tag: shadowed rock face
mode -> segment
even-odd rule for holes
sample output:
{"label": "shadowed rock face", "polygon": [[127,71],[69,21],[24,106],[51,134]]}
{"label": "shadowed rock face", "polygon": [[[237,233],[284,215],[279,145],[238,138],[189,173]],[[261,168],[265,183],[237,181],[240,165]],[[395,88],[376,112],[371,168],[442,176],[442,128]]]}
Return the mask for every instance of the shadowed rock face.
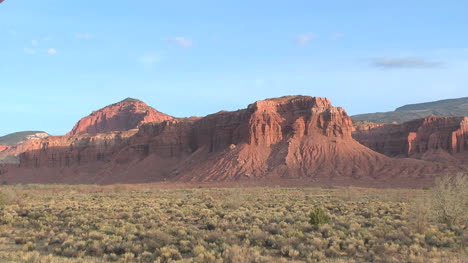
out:
{"label": "shadowed rock face", "polygon": [[423,157],[428,157],[427,153],[444,151],[451,154],[458,154],[468,151],[468,117],[441,117],[431,116],[429,117],[408,122],[401,124],[391,124],[364,129],[362,128],[355,131],[353,136],[357,140],[368,147],[376,151],[390,156]]}
{"label": "shadowed rock face", "polygon": [[[254,102],[245,109],[232,112],[221,112],[201,118],[171,119],[137,125],[138,129],[126,131],[118,131],[122,126],[117,125],[117,131],[93,135],[85,134],[54,136],[21,144],[18,167],[10,167],[3,177],[14,182],[109,183],[123,183],[168,181],[181,182],[213,182],[245,180],[253,181],[263,179],[269,180],[298,178],[310,181],[319,178],[391,178],[395,176],[410,176],[447,171],[446,167],[415,160],[395,160],[375,152],[359,143],[352,138],[353,125],[351,119],[342,108],[332,106],[329,100],[324,98],[301,96],[290,96]],[[107,109],[91,116],[106,116]],[[79,127],[103,127],[101,126],[83,126],[79,123]],[[119,108],[124,108],[121,101]]]}
{"label": "shadowed rock face", "polygon": [[74,135],[87,133],[92,135],[114,131],[125,131],[137,128],[146,123],[159,122],[166,120],[173,119],[173,117],[158,111],[149,106],[143,102],[135,99],[128,98],[127,99],[94,112],[90,115],[80,120],[68,135]]}
{"label": "shadowed rock face", "polygon": [[117,150],[124,147],[127,142],[126,140],[137,132],[137,130],[122,132],[113,132],[91,136],[87,134],[68,136],[50,136],[41,140],[34,140],[28,141],[18,147],[17,151],[22,152],[19,156],[20,160],[19,167],[38,168],[42,167],[57,168],[77,167],[84,165],[109,161]]}

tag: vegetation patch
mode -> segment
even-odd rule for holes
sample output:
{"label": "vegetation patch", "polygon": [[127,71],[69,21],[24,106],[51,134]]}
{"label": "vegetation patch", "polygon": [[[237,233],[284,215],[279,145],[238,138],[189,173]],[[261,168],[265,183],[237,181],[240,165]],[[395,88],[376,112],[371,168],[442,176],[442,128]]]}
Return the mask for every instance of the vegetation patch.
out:
{"label": "vegetation patch", "polygon": [[[7,186],[0,187],[7,201],[2,203],[0,219],[0,262],[462,262],[467,258],[466,244],[468,240],[462,220],[440,220],[432,214],[436,209],[432,201],[438,187],[428,190],[412,190],[345,188],[322,189],[308,188],[236,188],[232,189],[206,188],[162,189],[145,186],[45,186],[41,185],[23,186]],[[467,201],[465,195],[457,202]]]}

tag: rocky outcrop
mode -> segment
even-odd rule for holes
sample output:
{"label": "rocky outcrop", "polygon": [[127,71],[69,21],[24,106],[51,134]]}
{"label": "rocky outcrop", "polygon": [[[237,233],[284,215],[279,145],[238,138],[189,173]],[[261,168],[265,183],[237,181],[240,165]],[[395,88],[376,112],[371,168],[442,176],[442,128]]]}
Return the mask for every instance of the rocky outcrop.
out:
{"label": "rocky outcrop", "polygon": [[0,144],[0,164],[18,164],[19,162],[18,155],[28,149],[28,147],[23,147],[22,144],[27,145],[27,142],[38,140],[45,138],[49,136],[49,134],[42,132],[28,131],[23,132],[19,132],[11,134],[1,137],[1,141],[8,143],[8,145],[4,145]]}
{"label": "rocky outcrop", "polygon": [[0,153],[7,150],[9,148],[11,147],[7,145],[1,145],[0,143]]}
{"label": "rocky outcrop", "polygon": [[19,165],[10,168],[2,177],[9,181],[34,182],[89,183],[133,183],[170,181],[175,182],[221,182],[244,181],[255,182],[261,180],[267,181],[299,179],[309,183],[324,178],[335,180],[342,178],[356,180],[360,178],[371,178],[385,180],[399,176],[414,176],[439,173],[447,168],[442,166],[415,160],[395,160],[378,153],[362,145],[352,138],[353,122],[342,108],[332,106],[329,100],[324,98],[301,96],[289,96],[258,101],[241,110],[230,112],[223,111],[201,118],[171,119],[139,125],[138,129],[126,131],[114,131],[95,135],[85,134],[53,136],[20,145]]}
{"label": "rocky outcrop", "polygon": [[[223,112],[208,116],[194,123],[194,131],[191,144],[194,152],[190,159],[195,165],[190,162],[183,163],[178,172],[184,180],[204,180],[213,181],[249,178],[313,178],[319,176],[362,176],[371,174],[375,162],[360,170],[355,168],[373,158],[383,162],[386,158],[364,147],[353,140],[351,136],[352,128],[352,123],[345,111],[341,108],[333,107],[327,98],[296,96],[285,97],[260,101],[250,105],[247,109],[234,112]],[[353,165],[345,165],[349,161]]]}
{"label": "rocky outcrop", "polygon": [[50,135],[46,133],[41,131],[21,131],[23,132],[18,132],[10,134],[0,137],[0,145],[5,145],[14,146],[19,144],[25,141],[33,139],[40,139],[48,136]]}
{"label": "rocky outcrop", "polygon": [[93,136],[86,135],[64,136],[50,136],[41,140],[32,140],[18,146],[16,151],[20,152],[19,157],[19,167],[37,168],[41,167],[56,168],[78,167],[82,165],[91,164],[98,162],[106,162],[112,159],[113,155],[120,149],[124,147],[127,143],[128,138],[135,134],[137,130],[122,132],[115,132],[100,134]]}
{"label": "rocky outcrop", "polygon": [[382,123],[376,123],[365,121],[353,121],[353,133],[357,131],[365,131],[372,130],[379,127],[386,125]]}
{"label": "rocky outcrop", "polygon": [[431,116],[429,117],[408,122],[401,124],[390,124],[367,129],[358,129],[353,133],[354,138],[364,145],[378,152],[391,156],[397,156],[423,158],[428,158],[428,153],[439,152],[444,151],[453,155],[468,151],[468,117],[441,117]]}
{"label": "rocky outcrop", "polygon": [[141,101],[130,98],[127,99],[94,112],[90,115],[80,120],[68,135],[74,135],[86,133],[93,135],[101,133],[116,131],[125,131],[138,128],[143,124],[173,119],[173,117],[158,111]]}

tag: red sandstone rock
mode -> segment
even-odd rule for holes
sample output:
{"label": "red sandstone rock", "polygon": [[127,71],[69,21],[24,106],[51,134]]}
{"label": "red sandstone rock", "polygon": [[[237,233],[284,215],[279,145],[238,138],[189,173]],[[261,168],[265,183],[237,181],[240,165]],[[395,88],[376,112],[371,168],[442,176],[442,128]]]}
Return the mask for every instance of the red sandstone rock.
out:
{"label": "red sandstone rock", "polygon": [[0,143],[0,152],[6,151],[9,147],[10,149],[10,146],[6,145],[1,145]]}
{"label": "red sandstone rock", "polygon": [[[405,185],[406,178],[429,174],[438,174],[461,169],[417,160],[403,159],[392,159],[375,152],[352,139],[353,124],[343,108],[333,107],[327,98],[291,96],[255,102],[246,109],[230,112],[221,112],[201,118],[173,119],[136,125],[140,128],[124,132],[113,132],[95,135],[84,134],[50,137],[25,143],[17,148],[20,163],[14,167],[10,166],[0,179],[15,182],[64,183],[141,183],[166,181],[179,182],[229,182],[246,180],[253,182],[297,179],[310,183],[322,180],[362,180],[359,178],[371,178],[384,182],[388,179]],[[124,126],[102,124],[94,125],[80,125],[76,127],[94,127],[94,131]],[[106,110],[102,110],[92,118],[102,120]],[[460,131],[453,135],[459,140],[465,135]]]}
{"label": "red sandstone rock", "polygon": [[127,99],[94,112],[90,115],[80,120],[75,126],[69,134],[69,135],[73,135],[87,133],[92,135],[115,131],[125,131],[137,128],[146,123],[159,122],[166,120],[173,119],[173,117],[160,112],[147,105],[144,102],[129,98]]}
{"label": "red sandstone rock", "polygon": [[68,135],[64,136],[50,136],[41,140],[32,140],[22,144],[17,147],[17,151],[21,152],[20,156],[20,167],[39,168],[37,167],[64,168],[83,165],[91,163],[96,163],[109,161],[117,150],[125,146],[128,138],[135,134],[138,130],[131,130],[123,132],[115,132],[91,136],[86,134],[76,135],[72,136]]}
{"label": "red sandstone rock", "polygon": [[441,117],[431,116],[426,118],[407,122],[402,124],[389,124],[373,128],[367,129],[356,130],[353,135],[354,138],[363,144],[376,151],[391,156],[401,156],[437,160],[437,158],[430,157],[428,153],[435,153],[440,154],[443,152],[454,155],[466,152],[468,151],[468,117]]}
{"label": "red sandstone rock", "polygon": [[353,121],[353,133],[357,131],[365,131],[372,130],[379,127],[386,125],[387,124],[380,123],[376,123],[364,121]]}

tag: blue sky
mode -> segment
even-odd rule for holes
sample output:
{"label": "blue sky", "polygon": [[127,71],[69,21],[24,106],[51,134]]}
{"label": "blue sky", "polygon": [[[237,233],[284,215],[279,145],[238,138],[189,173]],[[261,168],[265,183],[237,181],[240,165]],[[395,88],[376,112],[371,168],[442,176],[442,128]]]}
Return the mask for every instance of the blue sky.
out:
{"label": "blue sky", "polygon": [[0,108],[0,135],[22,130],[43,130],[53,134],[63,134],[69,131],[77,120],[95,110],[128,97],[139,98],[159,110],[178,117],[194,115],[201,116],[221,110],[237,110],[256,100],[272,97],[294,94],[329,97],[334,105],[343,107],[351,114],[391,110],[404,104],[468,96],[468,1],[399,0],[285,1],[218,1],[156,1],[121,1],[5,0],[0,6],[0,94],[2,101]]}

